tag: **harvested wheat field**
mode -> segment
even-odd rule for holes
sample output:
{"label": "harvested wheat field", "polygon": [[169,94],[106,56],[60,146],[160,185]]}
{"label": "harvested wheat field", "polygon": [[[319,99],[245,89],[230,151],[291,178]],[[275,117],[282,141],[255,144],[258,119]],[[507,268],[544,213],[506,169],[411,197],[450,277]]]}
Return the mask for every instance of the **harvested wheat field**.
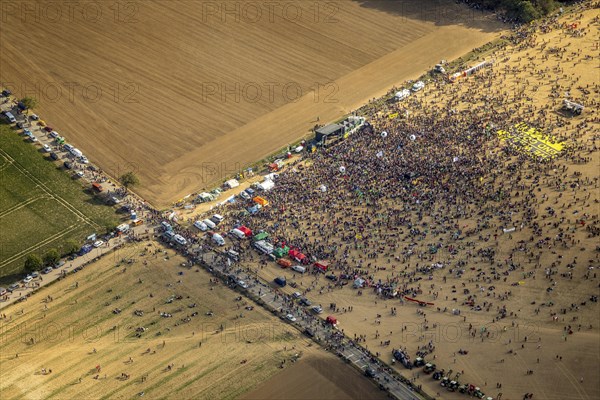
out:
{"label": "harvested wheat field", "polygon": [[120,3],[85,3],[74,5],[36,1],[9,4],[3,11],[0,33],[0,82],[19,96],[29,95],[39,98],[38,112],[57,130],[113,177],[131,169],[141,178],[140,195],[155,205],[164,206],[231,174],[307,134],[317,121],[332,121],[408,78],[415,78],[442,59],[453,59],[499,35],[501,27],[492,17],[455,4],[440,5],[438,1],[359,1],[345,0],[325,3],[300,1],[270,3],[175,1],[152,1]]}
{"label": "harvested wheat field", "polygon": [[[129,246],[90,265],[78,273],[40,290],[25,302],[7,308],[2,312],[7,316],[0,321],[2,336],[0,356],[0,399],[131,398],[143,392],[149,398],[176,396],[182,398],[233,398],[251,389],[278,372],[282,360],[290,367],[295,355],[321,357],[327,355],[294,330],[259,307],[248,312],[245,300],[234,301],[238,294],[219,283],[211,283],[212,276],[203,270],[190,269],[179,266],[185,260],[153,243],[145,242],[134,247]],[[334,360],[326,363],[354,372],[340,361]],[[135,257],[134,264],[120,264],[118,259]],[[376,391],[373,385],[364,379],[363,386]],[[159,313],[166,313],[173,316],[164,318]]]}

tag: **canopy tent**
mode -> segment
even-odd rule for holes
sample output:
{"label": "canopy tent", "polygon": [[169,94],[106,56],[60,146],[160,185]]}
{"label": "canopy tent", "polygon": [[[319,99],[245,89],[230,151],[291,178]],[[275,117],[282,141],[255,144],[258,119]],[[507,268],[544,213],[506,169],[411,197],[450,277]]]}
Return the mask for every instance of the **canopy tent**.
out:
{"label": "canopy tent", "polygon": [[257,241],[266,240],[269,236],[270,235],[266,232],[260,232],[254,236],[253,240]]}
{"label": "canopy tent", "polygon": [[289,251],[289,255],[290,257],[298,262],[303,263],[307,262],[308,260],[307,256],[299,251],[295,249],[293,249]]}
{"label": "canopy tent", "polygon": [[234,188],[239,186],[239,182],[235,179],[230,179],[224,183],[225,186],[229,188]]}
{"label": "canopy tent", "polygon": [[253,198],[253,201],[258,204],[259,204],[264,207],[270,204],[269,203],[265,198],[258,196],[257,196]]}
{"label": "canopy tent", "polygon": [[261,190],[267,191],[271,189],[275,186],[274,182],[271,180],[270,180],[267,179],[262,182],[257,184],[256,186]]}

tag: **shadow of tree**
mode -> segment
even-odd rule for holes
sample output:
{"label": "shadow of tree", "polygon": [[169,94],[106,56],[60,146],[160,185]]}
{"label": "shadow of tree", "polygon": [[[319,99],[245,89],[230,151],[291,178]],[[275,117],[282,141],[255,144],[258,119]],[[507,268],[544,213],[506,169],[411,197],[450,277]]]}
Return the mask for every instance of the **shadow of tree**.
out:
{"label": "shadow of tree", "polygon": [[361,7],[373,9],[394,15],[396,15],[405,20],[418,20],[433,23],[437,26],[448,26],[457,25],[479,29],[485,32],[495,32],[502,29],[502,24],[494,18],[492,13],[471,8],[464,4],[451,0],[351,0],[358,3]]}

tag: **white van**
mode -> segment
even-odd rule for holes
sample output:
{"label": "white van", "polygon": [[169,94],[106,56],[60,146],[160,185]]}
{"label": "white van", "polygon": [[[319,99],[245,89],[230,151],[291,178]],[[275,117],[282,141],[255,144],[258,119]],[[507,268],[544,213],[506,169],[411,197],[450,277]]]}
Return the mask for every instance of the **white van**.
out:
{"label": "white van", "polygon": [[17,122],[16,119],[12,113],[7,111],[5,114],[6,117],[10,123],[15,123]]}
{"label": "white van", "polygon": [[292,265],[292,270],[293,270],[302,274],[306,272],[306,267],[298,265],[294,265],[293,267]]}
{"label": "white van", "polygon": [[221,246],[225,245],[225,241],[223,237],[219,234],[214,234],[212,237],[212,239],[217,245]]}
{"label": "white van", "polygon": [[175,236],[174,234],[173,240],[180,245],[184,246],[187,245],[187,240],[182,236],[178,234],[176,234]]}
{"label": "white van", "polygon": [[246,239],[246,235],[240,230],[236,228],[235,228],[230,231],[231,235],[232,234],[237,238],[241,240],[244,239]]}
{"label": "white van", "polygon": [[410,92],[408,89],[404,89],[395,93],[395,97],[396,101],[400,101],[405,99],[409,97],[410,96]]}
{"label": "white van", "polygon": [[117,232],[122,233],[127,232],[130,228],[129,224],[124,223],[119,225],[116,228]]}
{"label": "white van", "polygon": [[214,229],[216,226],[216,224],[209,219],[206,219],[202,221],[202,222],[211,229]]}
{"label": "white van", "polygon": [[221,223],[224,219],[224,217],[222,215],[218,214],[214,214],[212,218],[211,218],[212,220],[218,222],[216,223]]}
{"label": "white van", "polygon": [[79,157],[83,156],[83,154],[80,150],[76,148],[72,148],[71,150],[70,148],[70,153],[75,157]]}
{"label": "white van", "polygon": [[192,225],[198,229],[202,231],[206,231],[208,230],[208,226],[203,222],[201,221],[197,221]]}
{"label": "white van", "polygon": [[425,86],[425,83],[422,81],[417,81],[412,87],[412,91],[415,92],[422,90]]}

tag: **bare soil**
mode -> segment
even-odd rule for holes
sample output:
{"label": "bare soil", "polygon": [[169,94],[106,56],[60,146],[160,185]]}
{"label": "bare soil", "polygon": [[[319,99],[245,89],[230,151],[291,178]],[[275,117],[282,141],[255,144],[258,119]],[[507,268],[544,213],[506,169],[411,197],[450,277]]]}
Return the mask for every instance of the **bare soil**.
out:
{"label": "bare soil", "polygon": [[129,170],[136,172],[142,181],[136,191],[153,204],[164,207],[190,193],[206,187],[307,134],[317,121],[330,122],[409,78],[415,78],[442,59],[453,59],[499,35],[502,28],[493,18],[452,3],[442,6],[436,1],[363,2],[346,0],[324,3],[300,1],[285,2],[271,10],[264,4],[260,15],[241,2],[229,14],[225,12],[225,2],[147,1],[119,5],[99,2],[92,7],[75,6],[71,14],[64,4],[55,3],[56,11],[43,1],[9,4],[0,27],[0,81],[20,96],[31,95],[39,99],[38,111],[50,124],[114,178]]}

